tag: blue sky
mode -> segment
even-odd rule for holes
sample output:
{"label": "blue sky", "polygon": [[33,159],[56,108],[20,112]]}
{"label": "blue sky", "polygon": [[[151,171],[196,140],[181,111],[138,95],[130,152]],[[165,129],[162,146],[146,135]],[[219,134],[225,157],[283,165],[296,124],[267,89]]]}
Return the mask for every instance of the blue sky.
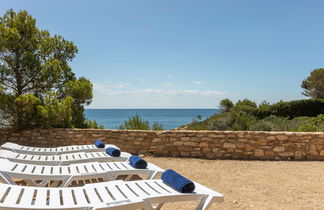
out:
{"label": "blue sky", "polygon": [[37,25],[42,29],[47,29],[53,34],[59,34],[78,45],[79,52],[71,65],[77,76],[85,76],[94,83],[94,102],[87,108],[216,108],[220,99],[227,98],[234,100],[248,98],[260,103],[263,99],[272,102],[305,98],[301,94],[300,82],[314,69],[324,67],[324,1],[317,0],[288,0],[284,1],[274,0],[221,0],[200,1],[184,0],[95,0],[91,1],[61,0],[52,1],[46,0],[0,0],[0,10],[1,16],[8,8],[28,10],[37,20]]}

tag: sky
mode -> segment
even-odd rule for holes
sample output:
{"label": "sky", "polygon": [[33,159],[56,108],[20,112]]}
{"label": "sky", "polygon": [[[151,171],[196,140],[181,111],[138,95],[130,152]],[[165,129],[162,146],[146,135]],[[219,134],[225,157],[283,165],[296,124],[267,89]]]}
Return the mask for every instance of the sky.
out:
{"label": "sky", "polygon": [[318,0],[243,0],[106,0],[54,0],[0,0],[0,15],[12,7],[15,11],[26,10],[37,20],[37,26],[54,34],[58,34],[75,43],[80,51],[70,64],[77,77],[83,76],[91,80],[94,86],[92,104],[85,108],[217,108],[221,99],[228,98],[234,101],[247,98],[259,103],[264,100],[274,103],[280,100],[286,101],[304,98],[300,85],[313,69],[324,67],[324,1]]}

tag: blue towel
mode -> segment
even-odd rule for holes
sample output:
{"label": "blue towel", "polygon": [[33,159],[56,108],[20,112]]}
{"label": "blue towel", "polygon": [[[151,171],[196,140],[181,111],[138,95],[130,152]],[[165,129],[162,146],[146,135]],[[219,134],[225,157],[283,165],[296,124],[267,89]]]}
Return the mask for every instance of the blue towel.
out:
{"label": "blue towel", "polygon": [[119,157],[121,153],[119,149],[114,147],[110,147],[106,148],[106,153],[110,155],[111,156],[115,157]]}
{"label": "blue towel", "polygon": [[95,146],[98,148],[104,148],[105,147],[105,143],[98,139],[95,141]]}
{"label": "blue towel", "polygon": [[168,169],[162,174],[161,179],[170,186],[176,190],[182,193],[190,193],[194,191],[195,187],[194,183],[190,180],[184,177],[178,173],[171,169]]}
{"label": "blue towel", "polygon": [[143,169],[147,168],[147,162],[143,159],[135,155],[132,155],[129,159],[131,165],[134,167],[139,169]]}

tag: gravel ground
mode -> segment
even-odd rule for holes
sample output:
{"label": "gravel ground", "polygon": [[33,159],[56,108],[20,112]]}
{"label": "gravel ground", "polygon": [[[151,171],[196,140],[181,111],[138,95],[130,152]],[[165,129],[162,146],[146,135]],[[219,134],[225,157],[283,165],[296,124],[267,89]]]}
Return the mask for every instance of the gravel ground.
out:
{"label": "gravel ground", "polygon": [[[212,204],[211,209],[324,209],[324,162],[267,161],[247,161],[225,160],[209,160],[182,158],[165,158],[147,157],[144,159],[166,169],[174,169],[185,176],[225,195],[225,202]],[[167,204],[162,209],[174,210],[177,209],[195,209],[196,202],[184,202],[180,203]]]}

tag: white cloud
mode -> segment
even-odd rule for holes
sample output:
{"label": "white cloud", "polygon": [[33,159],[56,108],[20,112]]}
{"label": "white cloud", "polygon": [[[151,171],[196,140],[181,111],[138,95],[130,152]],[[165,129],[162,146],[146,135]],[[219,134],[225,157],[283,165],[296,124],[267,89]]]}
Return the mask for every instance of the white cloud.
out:
{"label": "white cloud", "polygon": [[93,90],[96,91],[105,91],[106,89],[106,85],[101,84],[93,83]]}
{"label": "white cloud", "polygon": [[144,79],[143,79],[138,80],[142,83],[146,80]]}
{"label": "white cloud", "polygon": [[228,93],[214,90],[187,90],[167,89],[145,89],[125,90],[116,90],[102,89],[102,87],[95,89],[102,92],[103,92],[107,95],[127,95],[136,96],[143,95],[158,94],[166,96],[222,96],[227,94]]}
{"label": "white cloud", "polygon": [[173,76],[172,75],[168,75],[167,78],[173,78]]}
{"label": "white cloud", "polygon": [[222,99],[230,96],[227,92],[212,90],[182,89],[177,89],[169,87],[159,88],[137,88],[137,89],[126,87],[132,84],[125,83],[115,84],[113,85],[109,83],[105,84],[100,84],[94,83],[94,96],[93,101],[89,108],[206,108],[217,107],[217,103]]}
{"label": "white cloud", "polygon": [[201,81],[192,81],[193,84],[200,85],[204,83]]}
{"label": "white cloud", "polygon": [[163,82],[162,85],[166,87],[171,87],[173,85],[171,83]]}
{"label": "white cloud", "polygon": [[131,83],[126,83],[112,84],[108,81],[105,81],[104,84],[101,84],[93,83],[93,88],[94,90],[103,91],[111,89],[118,89],[127,87],[131,85]]}

